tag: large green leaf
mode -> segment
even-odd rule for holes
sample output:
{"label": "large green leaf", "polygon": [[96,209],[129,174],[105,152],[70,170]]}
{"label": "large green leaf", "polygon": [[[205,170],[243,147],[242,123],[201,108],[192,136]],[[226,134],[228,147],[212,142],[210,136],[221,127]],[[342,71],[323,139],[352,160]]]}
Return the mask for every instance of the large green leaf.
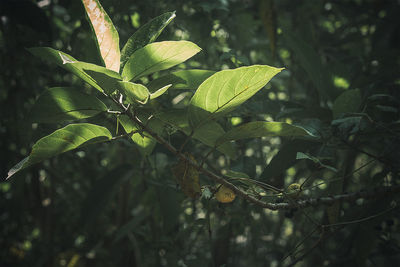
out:
{"label": "large green leaf", "polygon": [[[196,132],[195,131],[192,137],[211,147],[216,147],[218,138],[219,138],[225,134],[225,132],[221,126],[217,123],[212,121],[198,128]],[[162,113],[159,113],[155,115],[158,119],[176,128],[176,130],[180,130],[187,135],[191,135],[191,130],[190,128],[186,111],[178,110],[173,110]],[[232,158],[235,158],[235,154],[236,152],[234,146],[230,143],[226,143],[217,147],[217,150],[227,155]]]}
{"label": "large green leaf", "polygon": [[107,106],[95,97],[83,93],[77,89],[69,87],[54,87],[46,90],[40,95],[30,113],[33,121],[47,123],[64,121],[82,119],[94,116],[99,113],[107,110]]}
{"label": "large green leaf", "polygon": [[317,51],[304,40],[298,35],[294,34],[288,30],[282,35],[283,39],[288,46],[293,52],[295,57],[299,60],[300,65],[307,73],[315,87],[318,91],[322,97],[326,99],[335,97],[337,93],[332,83],[331,74],[327,70],[328,68],[322,63],[321,58]]}
{"label": "large green leaf", "polygon": [[64,66],[65,65],[70,64],[74,66],[88,74],[102,89],[104,91],[109,94],[115,91],[117,86],[117,82],[123,80],[119,73],[114,71],[95,64],[79,61],[72,61],[62,56]]}
{"label": "large green leaf", "polygon": [[116,82],[122,80],[121,76],[116,72],[94,64],[83,62],[77,60],[71,56],[65,53],[51,48],[45,47],[38,47],[27,49],[36,56],[49,61],[55,63],[59,66],[73,73],[80,78],[101,92],[106,91],[104,92],[110,93],[114,90]]}
{"label": "large green leaf", "polygon": [[345,113],[349,113],[356,112],[358,111],[361,104],[361,95],[359,90],[358,89],[355,89],[351,90],[347,90],[340,95],[336,98],[333,104],[332,110],[334,119],[335,119],[339,118],[341,114]]}
{"label": "large green leaf", "polygon": [[71,124],[54,132],[53,133],[38,140],[33,146],[30,155],[14,166],[8,173],[7,179],[19,171],[42,161],[67,151],[75,149],[84,145],[107,140],[110,140],[112,137],[111,133],[104,127],[87,123],[81,123],[79,124]]}
{"label": "large green leaf", "polygon": [[138,102],[144,104],[149,100],[150,94],[147,88],[143,85],[125,81],[123,81],[117,83],[118,87],[119,90],[126,96],[129,103],[134,103]]}
{"label": "large green leaf", "polygon": [[192,98],[189,105],[189,120],[192,127],[196,128],[200,125],[212,119],[225,114],[231,111],[251,97],[263,87],[278,73],[284,69],[282,68],[277,68],[265,65],[253,65],[255,66],[243,67],[231,70],[224,70],[216,73],[210,77],[201,84]]}
{"label": "large green leaf", "polygon": [[283,179],[283,175],[285,174],[286,170],[298,162],[296,159],[297,151],[307,151],[315,148],[319,144],[309,141],[296,139],[283,144],[278,153],[273,157],[269,163],[265,168],[259,178],[262,181],[271,181],[276,180],[277,184],[281,182],[277,180]]}
{"label": "large green leaf", "polygon": [[47,47],[36,47],[27,49],[34,55],[42,59],[47,60],[58,65],[59,66],[71,72],[92,86],[98,90],[103,92],[103,89],[98,85],[96,81],[79,67],[73,64],[65,64],[65,61],[70,62],[77,62],[77,60],[71,56],[65,53],[55,49]]}
{"label": "large green leaf", "polygon": [[88,19],[92,28],[97,41],[98,48],[105,65],[107,69],[110,69],[119,73],[120,63],[119,36],[118,33],[111,20],[103,8],[98,0],[81,0],[85,8]]}
{"label": "large green leaf", "polygon": [[165,41],[163,42],[158,42],[149,44],[144,47],[137,50],[132,54],[123,69],[122,76],[126,81],[135,80],[141,77],[158,71],[167,69],[172,67],[185,61],[196,54],[201,50],[196,44],[188,41]]}
{"label": "large green leaf", "polygon": [[249,138],[280,136],[289,137],[296,137],[313,136],[303,128],[286,123],[282,122],[271,122],[257,121],[247,123],[234,128],[227,132],[222,136],[218,139],[217,143],[220,144],[233,140],[237,140]]}
{"label": "large green leaf", "polygon": [[215,73],[215,71],[195,69],[191,70],[182,70],[174,72],[168,75],[163,76],[150,82],[147,86],[151,92],[168,84],[172,84],[171,89],[197,89],[201,83]]}
{"label": "large green leaf", "polygon": [[121,69],[123,68],[126,62],[129,58],[137,49],[141,48],[150,43],[154,42],[168,24],[176,17],[175,12],[167,12],[151,20],[147,23],[138,29],[128,40],[123,48],[121,52]]}

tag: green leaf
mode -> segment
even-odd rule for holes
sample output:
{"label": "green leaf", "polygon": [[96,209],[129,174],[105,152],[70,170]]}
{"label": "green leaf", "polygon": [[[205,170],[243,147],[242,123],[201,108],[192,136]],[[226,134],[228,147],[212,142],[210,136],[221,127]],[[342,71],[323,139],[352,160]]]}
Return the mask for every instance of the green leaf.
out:
{"label": "green leaf", "polygon": [[159,89],[153,93],[150,94],[150,99],[154,99],[157,98],[166,92],[171,86],[171,84],[170,84],[168,85],[167,85]]}
{"label": "green leaf", "polygon": [[147,85],[150,91],[153,91],[157,88],[159,88],[168,84],[172,84],[171,89],[197,89],[202,82],[215,73],[215,71],[195,69],[191,70],[182,70],[174,72],[168,75],[166,75],[152,81]]}
{"label": "green leaf", "polygon": [[246,173],[234,171],[232,170],[228,170],[227,173],[224,174],[224,176],[232,178],[245,178],[250,179],[250,178]]}
{"label": "green leaf", "polygon": [[111,133],[105,127],[87,123],[80,123],[78,124],[70,124],[63,128],[57,130],[51,134],[40,139],[33,146],[30,155],[14,166],[8,173],[7,179],[19,171],[44,160],[65,152],[81,147],[85,145],[112,139]]}
{"label": "green leaf", "polygon": [[[194,133],[193,138],[198,140],[207,145],[211,147],[213,147],[217,146],[217,141],[220,137],[224,135],[225,133],[224,129],[216,122],[212,121],[211,121],[206,124],[205,124],[198,128],[196,130]],[[236,152],[232,144],[230,143],[224,143],[226,144],[218,145],[217,149],[219,151],[223,153],[232,158],[236,158]]]}
{"label": "green leaf", "polygon": [[[131,139],[138,147],[140,152],[144,155],[150,155],[154,148],[156,144],[155,140],[145,132],[137,132],[132,135]],[[119,116],[119,120],[124,129],[127,133],[131,133],[140,130],[134,122],[126,115]],[[145,118],[141,118],[144,123],[154,131],[159,134],[162,130],[162,128],[157,121],[153,120],[146,122]]]}
{"label": "green leaf", "polygon": [[175,128],[174,130],[179,130],[188,135],[190,134],[190,127],[189,127],[187,115],[185,110],[171,109],[171,110],[164,112],[156,113],[155,116],[156,117],[165,123]]}
{"label": "green leaf", "polygon": [[210,120],[223,115],[231,111],[251,97],[269,82],[275,75],[283,70],[282,68],[277,68],[265,65],[253,65],[255,66],[243,67],[231,70],[224,70],[216,73],[210,77],[201,84],[192,98],[189,105],[189,120],[192,127],[195,128],[204,123]]}
{"label": "green leaf", "polygon": [[172,67],[185,61],[196,54],[201,50],[196,44],[188,41],[166,41],[162,42],[158,42],[149,44],[144,47],[139,49],[133,53],[125,65],[122,74],[123,79],[128,81],[137,79],[141,77],[158,71],[167,69]]}
{"label": "green leaf", "polygon": [[31,53],[40,58],[48,60],[69,71],[73,73],[80,78],[98,90],[102,92],[112,93],[115,89],[115,82],[122,80],[121,76],[116,72],[97,65],[85,62],[78,61],[71,56],[65,53],[51,48],[45,47],[37,47],[28,49]]}
{"label": "green leaf", "polygon": [[332,82],[331,75],[327,70],[327,66],[322,63],[321,58],[317,51],[304,40],[298,35],[293,34],[288,30],[284,30],[283,39],[288,46],[293,52],[295,57],[299,60],[300,65],[306,72],[310,78],[315,87],[318,91],[320,95],[324,97],[325,99],[330,98],[334,98],[337,94]]}
{"label": "green leaf", "polygon": [[125,81],[123,81],[117,83],[118,87],[119,90],[126,96],[129,103],[134,103],[138,102],[144,104],[149,100],[150,94],[147,88],[143,85]]}
{"label": "green leaf", "polygon": [[61,55],[63,60],[63,64],[71,64],[75,66],[89,75],[106,93],[110,94],[116,90],[117,82],[122,80],[120,74],[114,71],[95,64],[79,61],[73,61]]}
{"label": "green leaf", "polygon": [[355,89],[351,90],[347,90],[337,97],[335,100],[332,108],[333,114],[334,119],[335,119],[339,118],[342,113],[353,113],[358,111],[361,104],[361,95],[359,90],[358,89]]}
{"label": "green leaf", "polygon": [[68,87],[55,87],[45,90],[39,97],[30,113],[33,121],[37,122],[48,123],[82,119],[94,116],[99,113],[107,110],[107,106],[95,97],[85,94],[74,88]]}
{"label": "green leaf", "polygon": [[[217,143],[216,142],[225,132],[221,126],[217,122],[212,121],[200,127],[194,133],[192,137],[213,148]],[[191,135],[191,129],[190,129],[187,115],[186,111],[182,110],[172,110],[170,111],[156,114],[155,116],[162,121],[172,126],[181,131],[187,135]],[[235,158],[236,153],[235,149],[231,143],[225,143],[225,144],[218,146],[217,150],[227,155],[232,158]]]}
{"label": "green leaf", "polygon": [[335,134],[337,134],[343,138],[343,137],[354,134],[358,132],[363,131],[369,126],[369,121],[363,117],[361,116],[350,116],[352,117],[347,117],[339,119],[336,119],[331,122],[332,129]]}
{"label": "green leaf", "polygon": [[102,92],[104,90],[97,83],[94,79],[85,72],[78,66],[73,64],[65,64],[65,62],[77,62],[77,60],[71,56],[63,52],[47,47],[36,47],[27,49],[34,55],[42,59],[47,60],[58,65],[59,66],[69,71],[77,76],[98,90]]}
{"label": "green leaf", "polygon": [[323,163],[322,163],[320,159],[316,157],[308,155],[308,154],[301,152],[297,152],[296,157],[297,160],[302,159],[307,159],[312,161],[320,166],[328,169],[334,172],[338,172],[339,171],[335,168],[331,166],[327,165]]}
{"label": "green leaf", "polygon": [[150,43],[154,42],[168,24],[176,17],[175,12],[167,12],[151,20],[147,23],[138,29],[128,40],[121,52],[121,69],[123,68],[126,62],[129,58],[137,49],[141,48]]}
{"label": "green leaf", "polygon": [[[273,157],[269,163],[265,168],[260,176],[259,180],[266,181],[271,181],[281,179],[285,173],[287,169],[291,167],[298,162],[296,159],[297,151],[306,151],[315,147],[316,145],[315,143],[310,141],[302,140],[296,139],[298,140],[292,140],[284,144],[280,149],[277,154]],[[283,183],[283,181],[273,181],[277,184]]]}
{"label": "green leaf", "polygon": [[105,65],[107,69],[110,69],[119,73],[120,62],[119,35],[111,20],[101,5],[98,0],[81,0],[85,8],[87,16],[97,41],[98,48]]}
{"label": "green leaf", "polygon": [[250,122],[239,126],[232,129],[226,133],[218,139],[217,143],[220,144],[233,140],[271,136],[300,137],[309,136],[313,136],[303,128],[286,123],[280,122],[268,122],[258,121],[256,122]]}

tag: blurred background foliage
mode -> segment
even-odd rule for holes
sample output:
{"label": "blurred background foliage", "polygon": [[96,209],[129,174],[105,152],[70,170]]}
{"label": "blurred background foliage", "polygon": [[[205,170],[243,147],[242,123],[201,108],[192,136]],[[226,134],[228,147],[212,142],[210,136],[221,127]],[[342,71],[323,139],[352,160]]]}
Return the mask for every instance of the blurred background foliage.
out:
{"label": "blurred background foliage", "polygon": [[[237,143],[237,159],[233,160],[213,152],[207,163],[209,168],[243,172],[256,179],[283,189],[293,182],[304,183],[304,197],[316,197],[396,185],[399,181],[400,3],[394,0],[311,0],[305,1],[275,0],[186,0],[148,1],[102,0],[102,4],[118,29],[122,46],[136,29],[151,19],[165,12],[176,10],[177,17],[157,40],[191,40],[203,49],[201,53],[177,68],[196,68],[218,70],[253,64],[265,64],[286,68],[270,84],[228,118],[221,121],[226,129],[253,120],[284,121],[301,125],[321,138],[321,142],[275,138],[245,140]],[[0,266],[285,266],[302,258],[298,266],[397,266],[400,262],[399,223],[399,208],[392,208],[397,196],[297,210],[273,212],[259,208],[239,198],[230,204],[222,204],[204,197],[196,201],[185,198],[172,177],[171,167],[177,160],[158,144],[151,155],[145,156],[128,140],[119,139],[115,142],[89,147],[65,154],[39,164],[0,184]],[[36,124],[30,121],[29,112],[39,94],[47,87],[77,85],[90,93],[90,88],[62,69],[33,57],[25,48],[37,46],[49,46],[63,51],[82,61],[100,63],[81,1],[57,0],[2,0],[0,4],[0,117],[1,177],[28,153],[34,141],[52,132],[58,125]],[[190,98],[193,92],[174,90],[157,103],[162,107],[182,107]],[[184,148],[196,156],[204,155],[208,149],[197,142],[191,142]],[[115,130],[116,122],[102,114],[92,119]],[[171,144],[181,144],[186,137],[178,133],[170,137]],[[337,222],[355,222],[334,227],[318,228],[318,224],[331,224]],[[207,177],[201,177],[201,185],[214,185]],[[302,159],[296,159],[297,152],[303,152]]]}

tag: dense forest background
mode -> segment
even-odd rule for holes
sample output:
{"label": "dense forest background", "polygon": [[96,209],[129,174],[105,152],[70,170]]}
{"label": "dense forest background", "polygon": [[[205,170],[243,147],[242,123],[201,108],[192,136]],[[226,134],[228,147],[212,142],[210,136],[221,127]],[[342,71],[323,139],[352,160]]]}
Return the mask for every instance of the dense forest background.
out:
{"label": "dense forest background", "polygon": [[[100,1],[118,29],[122,45],[142,25],[158,15],[175,10],[177,16],[157,40],[189,40],[202,47],[202,52],[174,69],[196,68],[218,70],[256,64],[265,64],[286,69],[254,97],[221,122],[225,128],[254,120],[283,121],[300,125],[319,137],[319,141],[273,137],[243,140],[236,143],[238,157],[234,160],[214,151],[206,165],[216,172],[231,170],[244,173],[256,180],[283,189],[294,183],[302,184],[304,198],[316,199],[327,196],[366,193],[368,197],[338,201],[331,205],[317,205],[297,209],[274,211],[264,209],[239,198],[225,205],[203,195],[198,201],[185,197],[173,178],[171,167],[178,160],[159,144],[149,156],[127,139],[123,139],[66,153],[32,167],[6,181],[7,171],[28,154],[35,141],[56,129],[61,125],[32,123],[29,116],[35,100],[46,87],[73,85],[91,90],[75,77],[58,67],[34,57],[25,48],[47,46],[61,50],[83,61],[101,64],[93,37],[81,1],[73,0],[2,0],[0,4],[0,177],[0,266],[297,266],[397,266],[400,262],[400,212],[396,204],[399,199],[400,137],[399,105],[400,95],[400,1],[391,0],[346,0],[332,1],[248,0]],[[158,105],[179,107],[188,101],[193,91],[175,90],[162,97]],[[204,155],[207,150],[199,143],[190,141],[184,149],[196,156]],[[103,114],[90,119],[106,125],[115,133],[116,122]],[[171,136],[170,143],[181,144],[187,137],[178,133]],[[206,177],[199,177],[202,185],[214,184]],[[284,201],[277,196],[267,202]]]}

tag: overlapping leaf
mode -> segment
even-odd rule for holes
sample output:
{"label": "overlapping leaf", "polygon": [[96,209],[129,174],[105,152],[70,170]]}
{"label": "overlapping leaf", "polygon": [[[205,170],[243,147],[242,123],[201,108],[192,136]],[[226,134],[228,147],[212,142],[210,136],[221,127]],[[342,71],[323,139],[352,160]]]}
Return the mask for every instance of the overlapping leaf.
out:
{"label": "overlapping leaf", "polygon": [[122,80],[120,74],[114,71],[95,64],[85,62],[77,61],[72,61],[65,57],[61,55],[63,60],[63,64],[66,65],[70,64],[74,66],[88,74],[105,92],[110,94],[116,90],[117,82]]}
{"label": "overlapping leaf", "polygon": [[39,97],[31,111],[31,118],[36,122],[42,122],[47,123],[64,121],[82,119],[94,116],[99,113],[107,110],[107,106],[95,97],[85,94],[74,88],[68,87],[56,87],[45,90]]}
{"label": "overlapping leaf", "polygon": [[[217,145],[217,140],[226,133],[224,130],[217,122],[211,121],[208,123],[203,125],[196,130],[193,135],[193,138],[198,140],[207,145],[213,147]],[[191,130],[189,124],[186,112],[181,110],[174,110],[163,113],[161,113],[154,115],[162,121],[175,127],[183,132],[187,135],[191,135]],[[217,147],[217,150],[227,155],[232,158],[235,158],[236,153],[235,149],[231,143],[226,143]]]}
{"label": "overlapping leaf", "polygon": [[247,123],[234,128],[227,132],[223,135],[217,140],[217,144],[222,144],[229,141],[250,138],[265,137],[269,136],[300,137],[308,136],[312,136],[309,132],[304,129],[303,128],[286,123],[280,122],[271,122],[258,121]]}
{"label": "overlapping leaf", "polygon": [[268,83],[276,74],[284,69],[263,65],[253,65],[255,66],[243,67],[231,70],[224,70],[216,73],[210,77],[201,84],[192,98],[189,107],[189,119],[191,126],[195,129],[200,125],[214,118],[221,116],[234,109],[252,96]]}
{"label": "overlapping leaf", "polygon": [[175,12],[167,12],[151,20],[147,23],[138,29],[128,40],[121,52],[121,69],[123,68],[126,62],[129,58],[137,49],[141,48],[150,43],[154,42],[168,24],[176,17]]}
{"label": "overlapping leaf", "polygon": [[98,90],[102,92],[104,91],[109,93],[113,91],[115,86],[115,82],[122,80],[121,76],[116,72],[94,64],[83,62],[77,60],[71,56],[65,53],[51,48],[45,47],[37,47],[28,49],[30,52],[36,56],[54,63],[63,68],[71,72]]}
{"label": "overlapping leaf", "polygon": [[111,139],[112,135],[105,127],[87,123],[80,123],[78,124],[71,124],[54,132],[51,134],[40,139],[33,146],[30,155],[14,166],[8,173],[7,179],[19,171],[39,162],[57,155],[83,146],[84,145]]}
{"label": "overlapping leaf", "polygon": [[120,64],[119,35],[117,31],[114,26],[110,18],[105,11],[101,5],[98,0],[81,0],[84,6],[95,36],[96,38],[98,47],[106,68],[114,71],[119,72]]}
{"label": "overlapping leaf", "polygon": [[129,103],[133,103],[137,102],[145,104],[148,100],[150,96],[150,94],[147,88],[143,85],[135,83],[124,81],[117,83],[119,91],[126,95],[126,96]]}
{"label": "overlapping leaf", "polygon": [[55,49],[47,47],[36,47],[27,49],[34,55],[44,60],[47,60],[58,65],[59,66],[69,71],[77,76],[98,90],[103,91],[101,87],[96,83],[96,81],[81,69],[79,67],[72,64],[64,64],[66,58],[67,59],[72,62],[77,62],[77,60],[71,56],[65,53]]}
{"label": "overlapping leaf", "polygon": [[[119,121],[123,127],[126,133],[133,133],[131,138],[134,143],[138,146],[140,152],[144,155],[150,155],[153,150],[156,144],[155,140],[145,132],[140,131],[139,127],[135,123],[130,120],[128,116],[124,115],[119,117]],[[153,119],[148,121],[143,116],[142,120],[145,124],[155,132],[159,134],[162,130],[162,125],[157,119]]]}
{"label": "overlapping leaf", "polygon": [[190,70],[182,70],[173,72],[170,74],[166,75],[154,80],[147,85],[150,91],[154,91],[155,89],[159,88],[168,84],[172,84],[171,89],[197,89],[201,83],[215,73],[215,71],[196,69]]}
{"label": "overlapping leaf", "polygon": [[359,90],[358,89],[355,89],[351,90],[347,90],[337,97],[335,100],[332,108],[333,116],[335,119],[339,118],[341,114],[346,113],[348,113],[357,112],[361,104],[361,95]]}
{"label": "overlapping leaf", "polygon": [[124,67],[122,73],[123,78],[128,81],[135,80],[141,77],[158,71],[167,69],[172,67],[185,61],[196,54],[201,50],[196,44],[188,41],[166,41],[162,42],[158,42],[149,44],[144,47],[137,50],[131,55]]}

